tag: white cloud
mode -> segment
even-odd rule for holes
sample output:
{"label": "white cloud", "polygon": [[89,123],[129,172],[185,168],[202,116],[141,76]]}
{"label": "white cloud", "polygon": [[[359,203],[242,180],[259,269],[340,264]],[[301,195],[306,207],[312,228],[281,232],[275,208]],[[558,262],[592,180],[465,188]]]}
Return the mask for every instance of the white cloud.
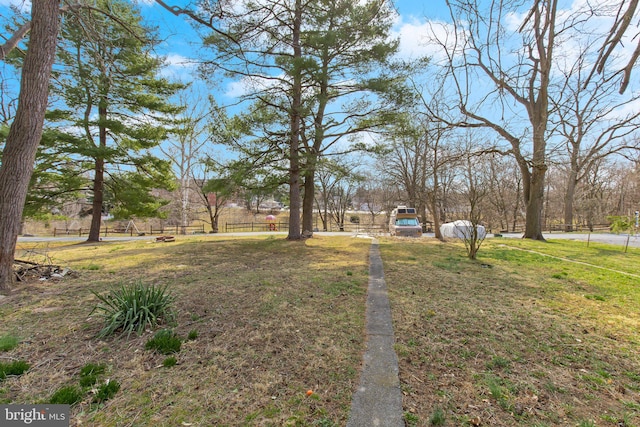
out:
{"label": "white cloud", "polygon": [[248,86],[245,81],[241,80],[237,81],[232,81],[226,85],[226,89],[224,95],[230,98],[239,98],[248,93]]}
{"label": "white cloud", "polygon": [[242,79],[230,82],[226,86],[225,96],[231,98],[239,98],[250,93],[266,90],[277,86],[281,80],[287,78],[283,73],[279,76],[272,77],[262,76],[243,77]]}
{"label": "white cloud", "polygon": [[178,54],[171,53],[164,56],[164,60],[165,66],[160,73],[163,77],[184,82],[189,82],[194,80],[193,73],[196,67],[196,61]]}
{"label": "white cloud", "polygon": [[167,66],[174,67],[190,68],[194,68],[195,64],[194,60],[186,57],[179,54],[172,53],[165,56],[165,63]]}
{"label": "white cloud", "polygon": [[454,25],[441,21],[430,21],[425,18],[424,21],[412,17],[407,21],[401,19],[395,26],[393,32],[393,36],[399,38],[400,42],[399,53],[400,57],[408,59],[415,59],[426,56],[431,58],[435,61],[443,59],[445,53],[442,45],[443,43],[452,48],[453,44],[452,34],[454,34]]}

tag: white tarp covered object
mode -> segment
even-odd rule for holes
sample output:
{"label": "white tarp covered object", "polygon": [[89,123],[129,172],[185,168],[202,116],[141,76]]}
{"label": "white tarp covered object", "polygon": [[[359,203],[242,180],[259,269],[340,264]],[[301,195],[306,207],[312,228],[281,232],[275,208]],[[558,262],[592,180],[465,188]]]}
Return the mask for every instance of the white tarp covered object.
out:
{"label": "white tarp covered object", "polygon": [[[452,222],[443,224],[440,227],[440,232],[444,238],[451,238],[470,239],[472,235],[473,225],[470,221],[466,220],[457,220]],[[481,225],[477,225],[477,238],[481,240],[486,237],[486,232],[485,227]]]}

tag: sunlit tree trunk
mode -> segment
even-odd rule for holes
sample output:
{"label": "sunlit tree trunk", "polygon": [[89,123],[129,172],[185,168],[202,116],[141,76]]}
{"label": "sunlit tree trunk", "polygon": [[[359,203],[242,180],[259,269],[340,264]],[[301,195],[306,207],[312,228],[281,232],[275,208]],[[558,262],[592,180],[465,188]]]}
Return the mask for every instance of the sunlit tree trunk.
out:
{"label": "sunlit tree trunk", "polygon": [[[93,164],[95,164],[93,190],[92,219],[89,234],[87,240],[91,242],[98,242],[100,239],[100,228],[102,220],[102,214],[104,199],[104,158],[98,156]],[[106,148],[107,140],[107,135],[106,128],[100,124],[99,135],[99,144],[101,148]],[[98,108],[101,123],[107,120],[107,108],[103,100]]]}
{"label": "sunlit tree trunk", "polygon": [[48,100],[48,89],[52,65],[54,61],[59,24],[59,0],[32,1],[31,36],[23,67],[17,111],[6,140],[0,168],[0,291],[8,291],[14,279],[13,266],[16,245],[29,183],[33,170],[36,153],[42,135],[44,119]]}
{"label": "sunlit tree trunk", "polygon": [[[301,65],[294,62],[294,69],[292,93],[292,107],[290,115],[290,134],[289,161],[290,169],[289,173],[290,199],[289,229],[287,238],[290,240],[298,240],[302,238],[300,216],[301,208],[300,185],[300,153],[299,149],[300,139],[302,99],[302,74]],[[301,0],[296,0],[295,5],[292,40],[294,61],[302,57],[302,51],[300,43],[300,38],[302,18],[302,5]]]}

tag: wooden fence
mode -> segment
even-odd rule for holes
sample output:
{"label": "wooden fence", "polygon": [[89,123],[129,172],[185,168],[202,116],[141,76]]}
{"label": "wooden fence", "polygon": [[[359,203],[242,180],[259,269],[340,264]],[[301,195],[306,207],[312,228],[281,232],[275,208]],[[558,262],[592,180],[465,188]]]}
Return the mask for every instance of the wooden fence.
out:
{"label": "wooden fence", "polygon": [[[175,234],[183,235],[190,234],[201,234],[205,233],[204,224],[196,226],[171,226],[155,227],[151,226],[147,229],[142,229],[131,227],[126,228],[118,227],[102,227],[100,230],[100,236],[119,235],[139,236],[150,235]],[[90,230],[89,228],[80,228],[76,229],[64,228],[53,228],[53,237],[66,236],[79,236],[88,235]]]}

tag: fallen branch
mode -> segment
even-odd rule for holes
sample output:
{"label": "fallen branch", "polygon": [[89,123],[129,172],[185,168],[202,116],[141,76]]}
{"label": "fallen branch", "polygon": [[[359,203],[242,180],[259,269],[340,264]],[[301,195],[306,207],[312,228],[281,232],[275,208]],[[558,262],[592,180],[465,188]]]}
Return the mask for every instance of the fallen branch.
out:
{"label": "fallen branch", "polygon": [[64,269],[57,265],[49,264],[41,264],[34,262],[25,260],[15,259],[14,262],[14,272],[17,281],[21,282],[29,278],[44,280],[52,278],[63,278],[70,270],[66,268]]}

